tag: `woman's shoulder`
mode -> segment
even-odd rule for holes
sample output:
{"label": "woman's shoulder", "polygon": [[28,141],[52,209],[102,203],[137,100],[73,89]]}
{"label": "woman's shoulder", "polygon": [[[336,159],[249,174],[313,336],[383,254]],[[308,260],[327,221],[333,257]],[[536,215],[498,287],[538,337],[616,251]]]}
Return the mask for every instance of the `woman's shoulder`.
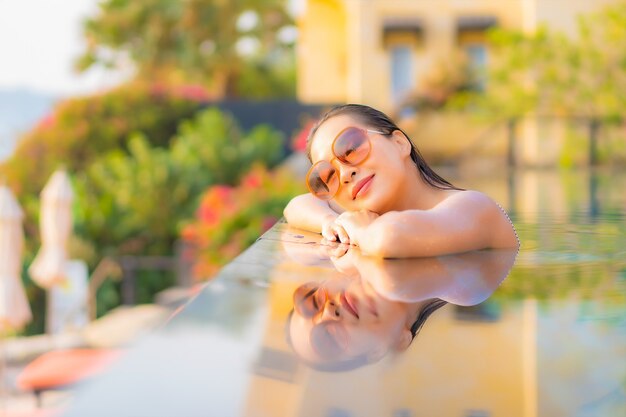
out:
{"label": "woman's shoulder", "polygon": [[492,222],[506,220],[505,222],[508,226],[510,220],[504,208],[489,196],[481,192],[473,190],[452,190],[447,196],[438,206],[439,209],[453,215],[461,215],[465,217],[470,217],[484,224],[495,224]]}
{"label": "woman's shoulder", "polygon": [[503,207],[490,197],[482,192],[471,190],[458,191],[451,194],[441,203],[443,209],[452,215],[461,214],[476,221],[476,224],[484,226],[488,225],[491,231],[492,243],[491,247],[510,247],[519,246],[519,240],[513,224],[509,216]]}
{"label": "woman's shoulder", "polygon": [[456,208],[463,208],[467,209],[471,208],[482,209],[492,209],[496,208],[500,210],[500,206],[491,198],[487,195],[481,192],[473,190],[453,190],[445,190],[445,198],[436,207],[447,208],[453,207]]}

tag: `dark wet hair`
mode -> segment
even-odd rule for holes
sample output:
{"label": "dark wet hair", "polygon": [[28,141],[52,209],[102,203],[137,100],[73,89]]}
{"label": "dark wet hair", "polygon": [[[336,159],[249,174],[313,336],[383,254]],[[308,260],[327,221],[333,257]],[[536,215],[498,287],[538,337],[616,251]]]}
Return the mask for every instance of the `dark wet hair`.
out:
{"label": "dark wet hair", "polygon": [[422,179],[428,184],[435,188],[444,189],[453,189],[460,190],[435,172],[429,166],[413,142],[405,132],[392,121],[390,117],[380,111],[368,106],[359,104],[346,104],[334,107],[324,114],[320,120],[316,123],[309,133],[306,150],[308,159],[312,161],[311,154],[311,149],[312,139],[321,125],[328,120],[339,115],[348,115],[356,118],[369,127],[382,131],[385,136],[389,136],[396,130],[402,132],[409,140],[411,147],[410,157],[415,164]]}
{"label": "dark wet hair", "polygon": [[412,325],[410,329],[412,336],[412,341],[419,332],[430,315],[440,308],[446,305],[449,302],[439,299],[440,298],[435,298],[421,309],[416,320]]}
{"label": "dark wet hair", "polygon": [[[317,363],[300,358],[307,366],[313,369],[325,372],[341,372],[356,369],[368,364],[369,358],[367,354],[362,354],[357,356],[339,361],[333,361]],[[416,319],[410,329],[412,336],[412,342],[423,326],[430,315],[440,308],[449,303],[436,297],[428,303],[420,310]],[[293,351],[293,345],[291,339],[290,325],[294,310],[292,308],[287,317],[285,328],[286,336],[286,341]]]}

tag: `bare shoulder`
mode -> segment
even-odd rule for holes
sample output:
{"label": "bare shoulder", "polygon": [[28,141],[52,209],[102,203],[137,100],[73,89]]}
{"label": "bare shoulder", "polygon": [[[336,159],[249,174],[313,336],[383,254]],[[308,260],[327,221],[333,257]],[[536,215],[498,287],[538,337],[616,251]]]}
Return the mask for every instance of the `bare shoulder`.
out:
{"label": "bare shoulder", "polygon": [[490,212],[501,212],[500,206],[495,201],[485,194],[481,192],[472,190],[449,190],[446,198],[439,203],[434,209],[452,209],[475,210],[483,212],[487,214]]}
{"label": "bare shoulder", "polygon": [[458,191],[454,190],[443,201],[434,208],[434,210],[440,210],[445,212],[451,216],[460,216],[482,228],[490,231],[489,235],[490,247],[497,248],[504,248],[517,247],[519,243],[514,226],[504,209],[495,201],[484,193],[472,190]]}

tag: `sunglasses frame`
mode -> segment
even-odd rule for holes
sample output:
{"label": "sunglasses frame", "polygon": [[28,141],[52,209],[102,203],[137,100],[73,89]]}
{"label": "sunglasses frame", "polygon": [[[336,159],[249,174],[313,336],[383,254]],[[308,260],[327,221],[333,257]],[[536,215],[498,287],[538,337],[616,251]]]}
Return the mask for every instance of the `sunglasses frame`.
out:
{"label": "sunglasses frame", "polygon": [[[369,137],[369,133],[384,135],[385,133],[377,130],[360,128],[361,127],[349,126],[340,131],[333,140],[331,147],[331,151],[334,157],[331,161],[325,160],[321,160],[312,165],[307,172],[305,179],[306,185],[310,193],[321,200],[327,201],[333,199],[339,190],[339,186],[332,195],[327,198],[322,198],[312,190],[309,179],[312,171],[320,164],[326,162],[334,168],[337,171],[332,164],[332,160],[335,159],[345,166],[356,166],[364,162],[368,158],[371,151],[371,141]],[[356,163],[343,162],[343,157],[338,156],[335,152],[335,143],[348,129],[356,129],[364,133],[370,147],[367,154],[363,159]]]}

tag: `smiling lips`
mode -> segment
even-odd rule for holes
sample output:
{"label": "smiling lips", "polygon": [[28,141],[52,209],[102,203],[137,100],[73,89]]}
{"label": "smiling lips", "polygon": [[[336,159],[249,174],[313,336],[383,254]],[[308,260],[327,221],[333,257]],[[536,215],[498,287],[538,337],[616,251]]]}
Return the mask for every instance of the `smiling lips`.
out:
{"label": "smiling lips", "polygon": [[376,174],[372,174],[357,183],[352,190],[352,195],[353,201],[357,197],[359,193],[365,186],[369,184],[375,175]]}
{"label": "smiling lips", "polygon": [[340,297],[342,302],[342,304],[346,309],[346,310],[358,319],[360,318],[358,312],[358,307],[354,299],[348,299],[345,292],[343,292]]}

